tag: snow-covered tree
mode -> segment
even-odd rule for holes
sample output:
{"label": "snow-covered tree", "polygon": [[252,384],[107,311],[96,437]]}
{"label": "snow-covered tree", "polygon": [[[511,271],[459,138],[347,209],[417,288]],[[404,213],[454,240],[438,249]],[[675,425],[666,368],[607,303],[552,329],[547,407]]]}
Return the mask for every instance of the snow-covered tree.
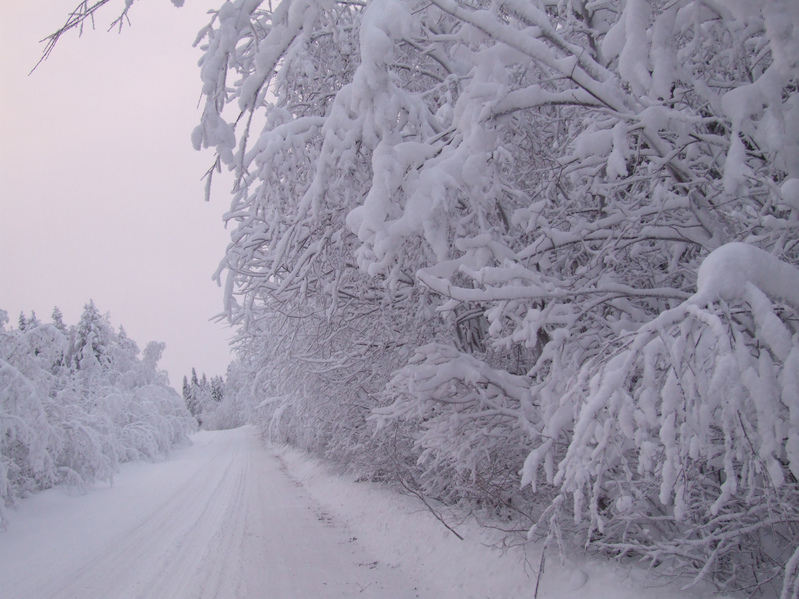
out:
{"label": "snow-covered tree", "polygon": [[114,333],[106,317],[100,314],[93,301],[85,305],[79,322],[77,326],[73,352],[76,370],[83,371],[88,376],[99,374],[104,368],[110,364],[110,357],[108,353],[108,348],[111,344],[111,339]]}
{"label": "snow-covered tree", "polygon": [[183,376],[182,392],[182,396],[186,404],[188,409],[189,405],[190,391],[190,387],[187,376]]}
{"label": "snow-covered tree", "polygon": [[67,328],[63,320],[63,314],[60,309],[56,306],[53,310],[51,318],[53,326],[54,326],[61,332],[66,334]]}
{"label": "snow-covered tree", "polygon": [[[613,347],[682,305],[694,292],[698,268],[707,254],[736,240],[759,247],[788,265],[799,262],[795,181],[799,174],[797,93],[799,10],[794,2],[613,1],[600,3],[498,0],[479,4],[447,1],[375,0],[363,4],[285,0],[272,12],[257,2],[226,2],[206,31],[202,76],[207,103],[194,145],[213,148],[238,179],[229,218],[236,226],[220,275],[226,277],[228,315],[243,330],[242,352],[253,352],[257,391],[282,424],[285,438],[313,449],[341,447],[345,456],[371,435],[358,433],[374,408],[378,423],[417,426],[415,447],[429,492],[460,486],[468,495],[468,481],[504,480],[503,489],[535,481],[540,466],[561,507],[579,520],[584,503],[566,508],[561,497],[598,484],[585,538],[595,541],[607,499],[604,479],[574,457],[586,438],[616,443],[616,434],[599,435],[603,412],[585,411],[593,394],[590,375],[615,366]],[[765,561],[788,567],[787,557],[751,552],[754,560],[731,570],[720,566],[736,549],[709,536],[696,543],[703,549],[681,563],[728,587],[756,587]],[[715,372],[711,353],[684,352],[666,387]],[[706,524],[741,499],[729,483],[715,498],[710,490],[690,513]],[[696,468],[710,469],[731,436],[703,435]],[[636,479],[634,494],[668,512],[672,495]],[[796,489],[786,462],[775,457],[786,483],[780,503],[795,501]],[[655,370],[626,378],[630,397],[639,397]],[[644,470],[675,467],[657,443]],[[746,347],[764,365],[756,330],[729,347]],[[771,312],[795,336],[796,315],[788,305]],[[648,551],[642,524],[626,552]],[[633,419],[629,435],[638,439],[651,424]],[[619,454],[633,461],[641,449],[623,444]],[[667,419],[668,404],[654,402],[655,419]],[[677,546],[689,527],[666,532]],[[688,329],[663,334],[684,342]],[[780,378],[783,367],[772,357],[772,376]],[[566,473],[578,462],[575,490]],[[785,435],[772,450],[785,456]]]}
{"label": "snow-covered tree", "polygon": [[78,327],[67,327],[54,310],[54,324],[41,324],[32,315],[21,328],[8,330],[6,313],[0,310],[0,526],[4,526],[7,515],[5,508],[31,493],[58,484],[84,486],[96,480],[105,480],[112,477],[119,462],[143,458],[152,459],[167,452],[176,444],[183,443],[196,425],[177,394],[170,387],[165,373],[156,369],[164,344],[151,342],[140,358],[137,344],[127,336],[122,327],[117,334],[91,302],[86,307]]}
{"label": "snow-covered tree", "polygon": [[219,376],[213,376],[210,381],[211,395],[213,400],[218,404],[223,400],[225,393],[225,385],[223,377]]}

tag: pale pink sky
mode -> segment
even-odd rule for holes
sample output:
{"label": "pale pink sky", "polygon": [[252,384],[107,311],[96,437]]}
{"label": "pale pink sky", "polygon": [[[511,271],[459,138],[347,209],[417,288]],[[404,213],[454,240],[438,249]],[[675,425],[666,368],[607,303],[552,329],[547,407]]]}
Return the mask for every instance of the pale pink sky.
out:
{"label": "pale pink sky", "polygon": [[232,330],[207,320],[222,309],[222,292],[211,279],[229,238],[221,219],[229,204],[228,185],[217,185],[211,203],[203,202],[202,176],[212,161],[212,154],[193,151],[189,136],[199,117],[199,50],[191,47],[197,32],[207,21],[206,9],[220,5],[223,0],[187,0],[179,10],[168,0],[139,0],[130,10],[132,25],[119,34],[105,31],[124,6],[124,0],[113,1],[100,12],[96,30],[62,39],[51,58],[28,77],[42,50],[39,40],[57,28],[79,0],[29,0],[0,3],[0,286],[0,309],[7,310],[13,324],[22,309],[48,322],[54,305],[60,306],[68,323],[76,323],[84,304],[92,298],[102,312],[110,312],[113,325],[122,324],[141,348],[152,339],[168,344],[160,367],[167,369],[176,388],[193,365],[210,375],[223,374],[230,359],[227,342]]}

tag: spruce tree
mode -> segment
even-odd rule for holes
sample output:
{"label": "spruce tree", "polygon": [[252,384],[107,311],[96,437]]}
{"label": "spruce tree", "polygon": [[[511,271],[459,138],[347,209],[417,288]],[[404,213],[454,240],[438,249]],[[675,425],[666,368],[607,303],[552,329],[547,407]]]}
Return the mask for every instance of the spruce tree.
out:
{"label": "spruce tree", "polygon": [[51,318],[53,325],[60,331],[65,334],[67,333],[67,328],[63,320],[63,314],[59,308],[55,306],[52,313]]}

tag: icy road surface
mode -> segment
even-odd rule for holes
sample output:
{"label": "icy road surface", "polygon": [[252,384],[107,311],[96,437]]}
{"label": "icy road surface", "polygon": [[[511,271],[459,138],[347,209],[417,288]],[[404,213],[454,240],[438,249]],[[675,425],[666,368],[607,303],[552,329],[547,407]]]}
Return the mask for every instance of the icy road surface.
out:
{"label": "icy road surface", "polygon": [[163,463],[125,465],[112,486],[97,486],[86,495],[73,495],[56,488],[27,499],[12,517],[8,530],[0,534],[0,596],[4,599],[116,599],[131,598],[162,599],[247,598],[270,599],[317,599],[343,597],[418,597],[414,582],[398,569],[380,564],[340,527],[332,525],[325,513],[280,468],[280,461],[267,450],[252,427],[195,434],[193,446],[177,451]]}

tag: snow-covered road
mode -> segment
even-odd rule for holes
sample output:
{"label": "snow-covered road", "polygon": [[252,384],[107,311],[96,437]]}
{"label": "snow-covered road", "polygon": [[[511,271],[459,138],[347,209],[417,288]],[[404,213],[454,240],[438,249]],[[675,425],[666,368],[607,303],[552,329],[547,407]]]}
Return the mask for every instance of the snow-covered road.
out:
{"label": "snow-covered road", "polygon": [[254,428],[246,427],[235,430],[197,433],[193,446],[175,452],[168,460],[157,464],[132,464],[124,466],[114,485],[98,487],[85,495],[71,495],[57,488],[27,499],[14,515],[8,530],[0,534],[0,596],[4,599],[39,599],[206,598],[313,599],[341,597],[419,597],[414,581],[398,569],[379,564],[343,528],[331,525],[328,516],[280,468],[280,462],[264,446]]}
{"label": "snow-covered road", "polygon": [[502,544],[502,534],[441,505],[438,509],[466,540],[457,539],[414,497],[400,495],[381,485],[354,482],[351,477],[335,475],[310,456],[286,447],[267,449],[252,426],[234,430],[196,433],[193,445],[174,452],[166,461],[123,465],[112,486],[96,485],[84,494],[70,494],[66,489],[51,489],[28,498],[11,514],[8,530],[0,533],[0,599],[332,599],[339,598],[532,599],[538,584],[538,599],[709,599],[711,590],[682,592],[636,568],[580,558],[562,563],[552,554],[539,577],[541,546],[531,545],[498,551],[490,546]]}

